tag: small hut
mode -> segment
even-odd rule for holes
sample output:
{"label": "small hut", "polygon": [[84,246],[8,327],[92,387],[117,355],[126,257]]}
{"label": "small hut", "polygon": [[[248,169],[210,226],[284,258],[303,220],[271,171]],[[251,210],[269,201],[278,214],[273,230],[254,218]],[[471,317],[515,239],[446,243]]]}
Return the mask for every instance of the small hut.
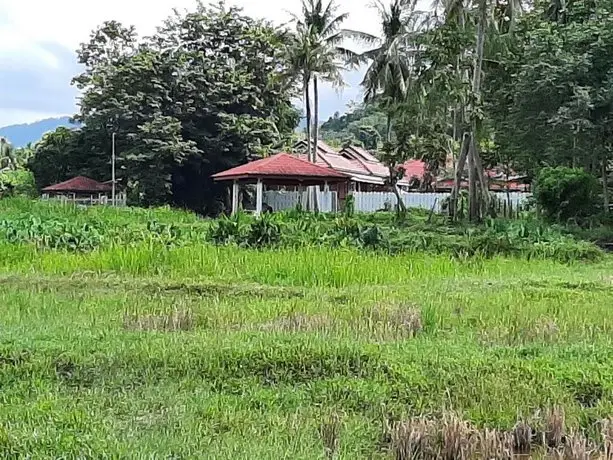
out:
{"label": "small hut", "polygon": [[[112,204],[112,183],[102,183],[90,178],[83,176],[78,176],[68,180],[57,184],[51,185],[42,189],[43,194],[42,199],[56,199],[61,201],[87,205],[102,204]],[[126,199],[125,193],[119,191],[116,195],[115,205],[125,205]]]}

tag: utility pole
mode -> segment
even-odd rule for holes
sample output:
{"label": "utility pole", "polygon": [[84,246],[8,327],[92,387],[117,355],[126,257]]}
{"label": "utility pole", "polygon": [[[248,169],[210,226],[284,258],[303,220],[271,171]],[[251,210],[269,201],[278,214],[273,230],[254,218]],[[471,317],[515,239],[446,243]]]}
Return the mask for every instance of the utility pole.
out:
{"label": "utility pole", "polygon": [[112,170],[112,206],[116,208],[116,180],[115,165],[116,161],[115,142],[116,134],[114,131],[112,134],[112,157],[111,161],[112,165],[111,164]]}

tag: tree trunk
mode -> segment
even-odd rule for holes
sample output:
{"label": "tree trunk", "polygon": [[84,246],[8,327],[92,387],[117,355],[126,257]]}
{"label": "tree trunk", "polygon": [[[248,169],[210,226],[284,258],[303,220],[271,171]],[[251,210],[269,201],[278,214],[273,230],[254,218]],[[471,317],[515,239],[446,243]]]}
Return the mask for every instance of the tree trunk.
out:
{"label": "tree trunk", "polygon": [[310,99],[310,77],[307,75],[305,75],[303,84],[304,84],[306,114],[307,147],[308,161],[312,161],[313,152],[312,147],[312,137],[311,133],[312,123],[311,102]]}
{"label": "tree trunk", "polygon": [[[305,98],[306,114],[306,123],[308,154],[308,161],[314,162],[314,151],[312,139],[312,117],[310,93],[310,75],[305,74],[304,79]],[[307,187],[307,196],[305,209],[308,211],[315,211],[314,196],[314,191],[313,187]]]}
{"label": "tree trunk", "polygon": [[319,105],[318,82],[318,78],[316,74],[313,77],[314,103],[314,114],[313,135],[314,153],[312,161],[313,163],[317,163],[317,158],[319,135]]}
{"label": "tree trunk", "polygon": [[387,113],[386,128],[386,141],[387,143],[391,143],[392,137],[392,118],[391,114]]}
{"label": "tree trunk", "polygon": [[[318,83],[318,79],[317,75],[313,75],[313,84],[314,104],[313,143],[313,151],[312,162],[315,163],[317,162],[318,152],[319,130],[319,102]],[[312,201],[313,211],[318,211],[319,209],[318,196],[319,186],[311,186],[310,188],[312,196]]]}
{"label": "tree trunk", "polygon": [[[402,199],[401,192],[397,184],[396,173],[393,168],[390,168],[389,175],[390,173],[390,183],[392,187],[394,193],[397,199],[397,208],[401,213],[406,213],[407,209],[405,204]],[[389,144],[392,140],[392,117],[390,113],[388,113],[386,123],[386,142]]]}
{"label": "tree trunk", "polygon": [[469,219],[472,223],[479,219],[479,208],[477,188],[476,167],[476,160],[475,158],[476,154],[474,134],[474,130],[470,137],[470,142],[468,156],[468,169],[469,205]]}
{"label": "tree trunk", "polygon": [[[469,217],[471,221],[476,221],[480,219],[482,209],[481,207],[486,198],[487,193],[483,194],[483,188],[486,187],[484,175],[477,147],[477,104],[480,104],[482,68],[483,61],[485,34],[485,26],[487,19],[487,0],[480,0],[479,8],[480,10],[480,16],[477,25],[476,50],[474,61],[473,73],[472,90],[473,104],[471,112],[471,136],[469,154]],[[477,192],[477,179],[481,184],[481,188],[480,193]],[[478,199],[480,194],[483,200]],[[481,171],[476,171],[478,166]]]}
{"label": "tree trunk", "polygon": [[460,151],[456,165],[454,183],[451,194],[449,204],[449,215],[452,220],[457,220],[458,216],[457,210],[458,206],[458,199],[462,176],[468,155],[469,145],[469,133],[464,133]]}

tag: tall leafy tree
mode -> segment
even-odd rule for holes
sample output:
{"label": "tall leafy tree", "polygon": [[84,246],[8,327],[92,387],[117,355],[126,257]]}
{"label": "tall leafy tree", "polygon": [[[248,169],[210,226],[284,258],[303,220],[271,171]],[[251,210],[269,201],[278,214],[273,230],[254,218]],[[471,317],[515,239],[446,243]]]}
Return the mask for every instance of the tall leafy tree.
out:
{"label": "tall leafy tree", "polygon": [[[212,174],[266,154],[288,142],[298,121],[298,114],[291,104],[292,83],[288,78],[289,63],[287,59],[285,35],[267,23],[244,16],[239,9],[227,7],[223,3],[211,7],[199,5],[194,12],[176,13],[167,19],[153,36],[139,40],[134,29],[115,22],[104,23],[79,50],[78,57],[85,71],[73,80],[83,93],[76,118],[84,124],[77,134],[86,172],[100,180],[109,179],[112,133],[115,133],[117,155],[118,177],[129,189],[132,198],[143,204],[169,203],[208,213],[216,213],[225,199],[225,187],[210,180]],[[79,158],[74,169],[81,170]]]}
{"label": "tall leafy tree", "polygon": [[551,13],[549,4],[542,4],[525,16],[518,25],[517,42],[512,52],[502,57],[500,71],[492,72],[492,81],[486,91],[491,102],[488,108],[497,131],[497,141],[502,149],[509,153],[516,167],[524,170],[534,177],[543,166],[561,166],[581,167],[601,177],[603,188],[603,209],[609,211],[608,174],[612,153],[613,131],[613,94],[611,90],[613,79],[613,25],[612,20],[613,4],[610,0],[601,2],[579,1],[566,5],[563,16]]}

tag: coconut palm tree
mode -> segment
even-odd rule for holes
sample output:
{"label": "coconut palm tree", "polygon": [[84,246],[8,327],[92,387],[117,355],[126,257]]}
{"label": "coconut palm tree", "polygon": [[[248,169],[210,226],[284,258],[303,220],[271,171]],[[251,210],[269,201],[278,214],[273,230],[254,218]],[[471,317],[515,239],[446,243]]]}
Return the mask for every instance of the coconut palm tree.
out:
{"label": "coconut palm tree", "polygon": [[377,101],[386,107],[387,117],[387,141],[391,141],[392,133],[392,108],[406,98],[409,82],[412,76],[412,59],[417,49],[414,45],[421,13],[415,10],[416,0],[393,0],[388,7],[379,1],[375,5],[379,12],[383,36],[378,41],[378,46],[362,54],[362,58],[371,63],[365,75],[362,85],[365,91],[365,103]]}
{"label": "coconut palm tree", "polygon": [[316,161],[317,144],[319,136],[319,84],[321,80],[330,82],[335,86],[340,87],[344,84],[342,71],[358,65],[361,61],[361,55],[347,48],[345,44],[348,40],[357,39],[364,41],[371,41],[375,38],[365,33],[340,28],[348,17],[348,13],[337,14],[338,7],[335,0],[302,0],[302,15],[294,17],[298,34],[309,48],[302,51],[310,57],[302,62],[308,66],[308,76],[312,82],[314,99],[314,115],[312,121],[307,114],[307,135],[312,125],[312,137],[315,148],[311,161]]}
{"label": "coconut palm tree", "polygon": [[289,54],[290,72],[300,80],[302,95],[304,99],[306,115],[307,149],[308,160],[313,162],[312,134],[311,136],[312,122],[311,97],[310,89],[313,76],[315,58],[314,53],[313,34],[309,27],[302,23],[298,23],[295,34],[292,37],[292,42],[289,48]]}
{"label": "coconut palm tree", "polygon": [[[413,71],[415,59],[418,49],[416,45],[416,39],[420,26],[422,14],[415,9],[416,0],[392,0],[388,6],[377,0],[375,4],[380,17],[382,37],[377,40],[376,47],[362,54],[362,58],[370,63],[362,83],[365,93],[365,103],[377,103],[384,108],[387,117],[385,156],[390,159],[396,158],[397,149],[392,146],[393,119],[398,106],[406,101],[415,76]],[[402,211],[406,210],[394,178],[398,178],[396,167],[396,162],[390,162],[390,178],[397,200],[397,204]]]}

